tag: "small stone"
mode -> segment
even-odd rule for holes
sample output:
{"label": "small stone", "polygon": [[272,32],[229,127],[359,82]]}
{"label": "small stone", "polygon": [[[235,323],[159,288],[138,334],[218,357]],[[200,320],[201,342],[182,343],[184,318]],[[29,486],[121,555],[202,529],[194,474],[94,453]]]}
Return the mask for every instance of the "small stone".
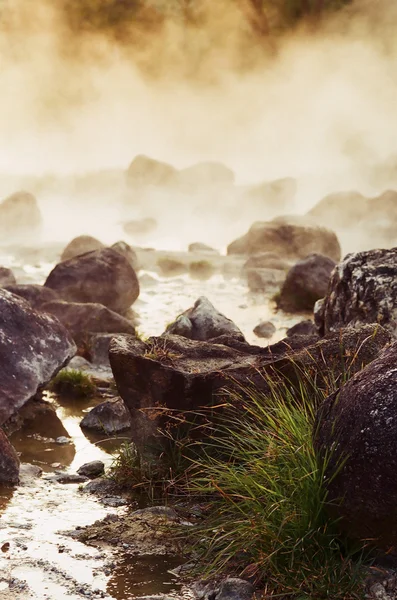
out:
{"label": "small stone", "polygon": [[256,336],[260,338],[263,338],[268,339],[272,337],[276,331],[276,328],[272,322],[268,321],[264,322],[261,322],[255,327],[253,331]]}
{"label": "small stone", "polygon": [[70,444],[71,442],[70,438],[68,438],[65,436],[61,436],[57,438],[56,437],[55,442],[56,444],[63,445]]}
{"label": "small stone", "polygon": [[101,461],[97,460],[87,463],[83,464],[77,471],[78,474],[89,478],[89,479],[93,479],[103,474],[105,469],[105,464]]}

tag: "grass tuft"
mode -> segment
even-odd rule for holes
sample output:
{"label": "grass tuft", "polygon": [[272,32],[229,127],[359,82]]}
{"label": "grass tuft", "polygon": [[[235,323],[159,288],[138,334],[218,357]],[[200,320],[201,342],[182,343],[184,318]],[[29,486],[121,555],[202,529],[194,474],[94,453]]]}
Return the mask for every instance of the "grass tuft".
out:
{"label": "grass tuft", "polygon": [[62,369],[50,383],[49,388],[53,392],[79,398],[87,398],[95,395],[97,391],[96,387],[90,376],[80,371],[73,369]]}

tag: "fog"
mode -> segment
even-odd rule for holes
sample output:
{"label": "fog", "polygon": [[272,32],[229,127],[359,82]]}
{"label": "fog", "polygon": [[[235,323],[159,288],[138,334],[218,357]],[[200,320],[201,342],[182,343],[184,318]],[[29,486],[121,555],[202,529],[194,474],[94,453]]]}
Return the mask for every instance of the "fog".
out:
{"label": "fog", "polygon": [[[168,18],[160,32],[135,31],[118,41],[107,33],[98,34],[69,31],[57,2],[19,0],[5,1],[0,18],[1,83],[0,110],[0,195],[4,197],[22,187],[36,194],[44,215],[44,239],[68,239],[79,233],[90,233],[110,242],[123,236],[121,222],[129,218],[156,217],[160,225],[158,233],[141,243],[180,248],[197,239],[223,247],[252,223],[278,214],[278,208],[243,202],[244,186],[285,177],[297,178],[297,194],[285,211],[304,213],[327,193],[351,188],[373,196],[397,184],[397,120],[394,115],[397,86],[397,50],[392,29],[397,17],[390,2],[358,3],[326,19],[317,29],[307,26],[279,38],[273,48],[248,35],[241,14],[230,4],[210,3],[198,29],[188,31],[181,21]],[[180,169],[200,161],[221,161],[235,172],[236,186],[190,192],[152,189],[138,194],[126,186],[125,171],[133,158],[141,153],[166,162]]]}

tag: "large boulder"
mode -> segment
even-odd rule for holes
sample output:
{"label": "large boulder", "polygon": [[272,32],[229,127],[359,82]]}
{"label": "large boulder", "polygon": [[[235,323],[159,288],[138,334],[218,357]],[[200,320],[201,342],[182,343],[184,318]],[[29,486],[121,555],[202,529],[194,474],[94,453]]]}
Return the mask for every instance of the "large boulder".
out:
{"label": "large boulder", "polygon": [[129,309],[139,295],[139,283],[134,270],[125,256],[110,248],[99,250],[88,253],[60,263],[52,270],[45,282],[45,286],[56,291],[62,300],[70,302],[86,302],[99,303],[116,312],[122,313]]}
{"label": "large boulder", "polygon": [[18,455],[1,428],[0,429],[0,484],[13,485],[17,484],[19,480],[19,460]]}
{"label": "large boulder", "polygon": [[390,331],[395,337],[397,333],[397,247],[389,250],[383,249],[372,250],[348,255],[335,269],[330,280],[328,291],[320,310],[320,304],[316,310],[316,323],[325,334],[339,329],[343,327],[367,323],[379,323]]}
{"label": "large boulder", "polygon": [[91,236],[87,235],[80,235],[72,240],[65,248],[62,253],[61,257],[61,261],[66,261],[86,253],[105,248],[105,245],[97,239]]}
{"label": "large boulder", "polygon": [[395,342],[374,361],[341,388],[340,392],[332,394],[319,409],[315,431],[315,446],[320,456],[328,458],[326,471],[329,505],[332,514],[339,519],[339,524],[344,533],[356,539],[365,540],[383,549],[395,549],[397,540],[397,371],[397,342]]}
{"label": "large boulder", "polygon": [[274,210],[281,211],[285,211],[291,207],[297,190],[297,183],[295,179],[289,177],[271,181],[266,181],[252,186],[247,189],[244,194],[244,201],[250,205],[254,204],[262,209],[265,207],[274,214]]}
{"label": "large boulder", "polygon": [[112,311],[103,305],[96,303],[72,303],[56,300],[42,305],[42,310],[57,317],[58,319],[70,333],[77,344],[87,341],[90,333],[124,333],[135,334],[135,329],[132,323],[124,317],[119,314]]}
{"label": "large boulder", "polygon": [[273,251],[282,258],[298,260],[316,252],[339,262],[341,255],[341,249],[335,233],[323,227],[299,225],[272,221],[273,222],[257,222],[250,229],[247,234],[231,243],[227,249],[228,254],[244,254],[249,255]]}
{"label": "large boulder", "polygon": [[333,260],[328,257],[316,254],[312,254],[306,258],[297,262],[289,271],[280,293],[280,297],[278,301],[278,307],[287,312],[312,311],[316,301],[322,298],[326,295],[331,274],[336,264]]}
{"label": "large boulder", "polygon": [[58,299],[57,293],[52,289],[36,284],[17,284],[15,285],[8,285],[3,288],[8,291],[27,300],[34,309],[41,309],[42,305]]}
{"label": "large boulder", "polygon": [[66,330],[57,319],[50,315],[37,312],[24,300],[4,290],[0,290],[0,312],[1,316],[0,333],[0,426],[42,387],[47,384],[56,373],[74,356],[76,349],[75,345]]}
{"label": "large boulder", "polygon": [[355,191],[343,191],[330,194],[325,197],[317,204],[309,210],[307,214],[322,225],[334,227],[338,229],[344,229],[352,226],[356,226],[365,216],[369,208],[367,198],[360,193]]}
{"label": "large boulder", "polygon": [[42,217],[35,197],[30,193],[23,191],[19,191],[7,197],[0,205],[0,230],[2,234],[8,236],[33,233],[35,234],[37,230],[42,224]]}
{"label": "large boulder", "polygon": [[127,183],[140,186],[145,185],[152,185],[159,186],[169,184],[173,182],[177,174],[177,170],[169,164],[151,158],[144,155],[137,155],[131,163],[127,171]]}
{"label": "large boulder", "polygon": [[172,323],[167,328],[166,333],[182,336],[192,340],[197,340],[206,341],[224,335],[229,335],[244,339],[242,332],[233,322],[218,311],[206,297],[200,297],[193,306],[183,313]]}
{"label": "large boulder", "polygon": [[9,269],[5,267],[0,267],[0,287],[3,287],[16,284],[16,279],[11,269]]}

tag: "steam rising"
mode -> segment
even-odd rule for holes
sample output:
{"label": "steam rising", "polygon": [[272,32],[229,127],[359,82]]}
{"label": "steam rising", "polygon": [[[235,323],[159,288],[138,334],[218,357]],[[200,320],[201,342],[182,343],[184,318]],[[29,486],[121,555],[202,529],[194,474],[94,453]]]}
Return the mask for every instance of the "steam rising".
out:
{"label": "steam rising", "polygon": [[[305,27],[279,40],[276,46],[252,36],[239,8],[230,2],[208,2],[198,28],[165,14],[161,29],[135,27],[118,40],[110,32],[70,31],[60,2],[48,1],[12,0],[1,9],[0,22],[1,82],[0,119],[0,194],[4,196],[24,186],[38,196],[54,238],[82,233],[101,234],[112,241],[123,232],[117,224],[126,217],[155,217],[168,224],[165,238],[176,236],[172,228],[185,228],[187,240],[214,241],[226,216],[225,244],[255,220],[267,218],[259,209],[249,213],[239,204],[240,192],[213,193],[202,189],[208,211],[204,220],[185,193],[175,203],[174,191],[131,198],[123,173],[135,155],[143,153],[181,168],[199,161],[220,160],[233,169],[239,186],[285,177],[297,177],[298,191],[293,211],[304,212],[329,192],[353,188],[365,194],[376,194],[397,183],[395,98],[397,86],[395,28],[397,12],[388,2],[376,2],[376,15],[370,3],[360,2],[332,17],[314,32]],[[232,219],[226,212],[237,209]]]}

